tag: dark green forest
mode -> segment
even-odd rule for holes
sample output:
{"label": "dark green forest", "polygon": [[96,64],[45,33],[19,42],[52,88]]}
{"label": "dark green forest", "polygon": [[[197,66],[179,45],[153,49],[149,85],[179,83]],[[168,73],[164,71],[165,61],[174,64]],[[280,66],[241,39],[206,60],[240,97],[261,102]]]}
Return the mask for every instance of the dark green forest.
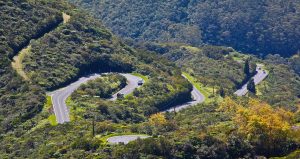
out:
{"label": "dark green forest", "polygon": [[[299,158],[300,142],[300,76],[299,34],[299,13],[300,3],[296,1],[268,1],[200,0],[141,1],[117,0],[68,0],[75,4],[71,4],[66,0],[0,0],[0,158],[69,158],[138,159],[142,158],[185,159],[223,159],[273,157]],[[126,78],[118,74],[106,74],[79,87],[66,101],[70,112],[70,123],[57,124],[51,97],[47,92],[59,89],[83,76],[104,72],[130,73],[144,78],[144,84],[128,95],[114,101],[107,100],[115,93],[126,86]],[[256,72],[257,63],[261,65],[269,74],[267,78],[245,97],[237,97],[233,93],[249,80]],[[204,102],[177,112],[162,112],[170,107],[190,101],[193,85],[206,97]],[[109,144],[107,139],[112,136],[138,134],[151,136],[146,139],[139,139],[128,144]],[[21,62],[25,73],[28,79],[24,79],[12,65],[13,57],[20,54],[26,47],[30,46]],[[71,17],[66,21],[66,14]]]}
{"label": "dark green forest", "polygon": [[300,36],[299,25],[299,18],[300,2],[291,0],[268,1],[254,0],[250,1],[234,0],[171,0],[172,1],[146,0],[139,1],[129,0],[101,0],[97,1],[77,0],[68,0],[77,5],[84,8],[92,14],[103,21],[103,23],[118,35],[140,41],[171,42],[181,42],[196,46],[204,44],[230,46],[247,53],[252,53],[261,56],[269,54],[279,54],[283,56],[289,56],[295,54],[299,49],[299,40]]}

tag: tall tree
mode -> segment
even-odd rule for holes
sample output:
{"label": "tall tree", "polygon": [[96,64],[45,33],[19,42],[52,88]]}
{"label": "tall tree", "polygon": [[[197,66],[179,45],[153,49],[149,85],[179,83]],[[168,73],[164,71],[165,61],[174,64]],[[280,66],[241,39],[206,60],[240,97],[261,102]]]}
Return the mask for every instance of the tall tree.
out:
{"label": "tall tree", "polygon": [[245,62],[244,68],[244,72],[248,78],[249,76],[250,78],[251,73],[250,68],[250,62],[248,58]]}
{"label": "tall tree", "polygon": [[224,86],[221,87],[219,92],[220,96],[224,98],[226,96],[225,91],[223,87]]}
{"label": "tall tree", "polygon": [[254,94],[256,94],[256,88],[255,83],[253,77],[249,82],[247,86],[247,89]]}

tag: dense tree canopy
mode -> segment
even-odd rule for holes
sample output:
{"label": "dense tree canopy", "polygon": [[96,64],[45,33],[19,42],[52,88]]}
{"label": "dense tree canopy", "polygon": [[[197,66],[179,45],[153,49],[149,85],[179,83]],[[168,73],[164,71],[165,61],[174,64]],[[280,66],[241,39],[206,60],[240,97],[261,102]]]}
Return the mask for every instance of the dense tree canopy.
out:
{"label": "dense tree canopy", "polygon": [[200,45],[204,43],[231,46],[244,52],[254,53],[260,55],[273,54],[277,53],[286,56],[294,54],[299,50],[299,44],[300,33],[299,29],[300,17],[299,13],[300,5],[298,1],[289,0],[269,1],[254,0],[250,1],[236,0],[200,0],[173,0],[169,1],[147,0],[142,0],[138,1],[132,0],[104,0],[96,1],[74,0],[68,0],[86,9],[104,22],[115,33],[123,37],[127,37],[141,41],[180,42],[196,45]]}
{"label": "dense tree canopy", "polygon": [[[100,22],[86,13],[64,1],[46,0],[0,0],[0,158],[209,158],[213,159],[224,158],[254,158],[258,156],[283,156],[300,147],[299,110],[300,85],[299,70],[299,54],[294,55],[290,58],[283,58],[277,55],[267,55],[264,60],[248,55],[242,54],[230,47],[213,46],[209,45],[199,46],[206,43],[232,46],[236,48],[258,54],[277,53],[288,55],[297,52],[299,45],[299,1],[265,1],[171,0],[167,1],[103,0],[99,1],[89,0],[69,0],[92,10],[97,17],[103,19],[105,25],[111,28],[113,32],[127,38],[126,43],[119,39]],[[105,71],[128,72],[144,78],[145,83],[131,94],[115,101],[106,100],[114,93],[125,86],[125,78],[116,74],[110,74],[84,84],[67,99],[71,122],[57,125],[50,96],[46,96],[46,90],[53,90],[61,87],[86,74]],[[262,63],[270,75],[264,82],[256,87],[257,99],[235,97],[232,93],[253,75],[256,63]],[[206,96],[205,102],[175,113],[162,111],[168,108],[191,100],[192,83]],[[29,80],[23,80],[11,65],[12,57],[27,46],[31,46],[22,63]],[[109,137],[129,134],[143,134],[151,136],[144,140],[139,139],[128,144],[109,145],[107,141]],[[68,23],[63,23],[63,12],[71,16]]]}
{"label": "dense tree canopy", "polygon": [[27,120],[40,111],[45,99],[43,94],[44,92],[40,87],[34,84],[30,84],[19,77],[11,67],[11,61],[12,57],[33,39],[40,37],[62,21],[61,12],[54,7],[52,9],[45,6],[50,5],[55,6],[59,4],[43,1],[38,1],[34,2],[30,1],[8,1],[0,1],[0,22],[0,77],[0,120],[1,126],[0,133],[2,133],[13,129],[19,123]]}
{"label": "dense tree canopy", "polygon": [[237,128],[237,132],[241,134],[244,138],[250,141],[255,147],[257,152],[267,155],[272,155],[276,154],[285,153],[284,151],[292,148],[293,144],[293,131],[296,131],[290,128],[292,127],[294,114],[281,108],[274,109],[269,105],[258,100],[250,99],[246,104],[247,107],[244,107],[228,98],[226,98],[220,105],[219,109],[224,110],[229,113],[233,115],[232,118],[236,124]]}

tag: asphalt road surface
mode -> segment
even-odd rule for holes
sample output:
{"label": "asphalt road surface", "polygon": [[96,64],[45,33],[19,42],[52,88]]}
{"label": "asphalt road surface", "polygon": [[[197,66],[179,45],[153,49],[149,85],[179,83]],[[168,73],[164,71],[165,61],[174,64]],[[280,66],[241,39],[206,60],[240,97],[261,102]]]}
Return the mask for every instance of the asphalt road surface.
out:
{"label": "asphalt road surface", "polygon": [[[262,69],[259,65],[256,69],[257,73],[253,78],[254,80],[255,85],[257,85],[263,81],[268,75],[267,71]],[[237,90],[234,94],[236,94],[238,96],[243,96],[247,94],[248,92],[247,86],[248,84],[247,82],[241,89]]]}
{"label": "asphalt road surface", "polygon": [[[176,112],[185,108],[196,105],[196,104],[203,103],[205,100],[205,96],[194,86],[193,85],[193,89],[191,93],[193,98],[193,100],[189,102],[185,103],[181,105],[178,105],[169,109],[163,112],[165,112],[167,111],[171,112],[175,110]],[[151,136],[141,135],[120,135],[122,136],[117,136],[111,137],[107,139],[107,142],[111,144],[117,144],[122,143],[127,144],[132,141],[136,140],[139,138],[143,139],[148,138]],[[127,76],[126,78],[128,78]]]}
{"label": "asphalt road surface", "polygon": [[[193,89],[191,93],[192,95],[193,100],[183,104],[179,105],[176,106],[168,109],[163,112],[168,112],[166,111],[170,112],[174,111],[177,112],[188,107],[196,105],[200,103],[203,103],[205,100],[205,96],[194,86],[193,85]],[[184,76],[183,76],[183,77],[187,78]]]}
{"label": "asphalt road surface", "polygon": [[120,136],[114,136],[107,139],[107,142],[111,144],[117,144],[122,143],[127,144],[132,141],[139,139],[137,138],[143,139],[148,138],[151,136],[143,135],[122,135]]}
{"label": "asphalt road surface", "polygon": [[138,82],[138,81],[143,80],[142,78],[129,74],[120,74],[125,77],[126,77],[127,81],[127,85],[125,87],[115,94],[114,94],[110,100],[112,100],[112,101],[117,99],[117,94],[120,94],[118,93],[122,94],[127,95],[133,92],[135,88],[138,88],[139,87]]}
{"label": "asphalt road surface", "polygon": [[[85,83],[90,80],[97,79],[95,78],[101,77],[101,74],[94,74],[89,76],[80,78],[79,80],[65,87],[60,89],[53,92],[48,93],[51,97],[55,115],[56,117],[57,122],[60,124],[70,121],[69,110],[66,104],[66,100],[76,89],[80,87],[81,84]],[[117,94],[120,93],[127,95],[133,92],[136,87],[137,89],[138,85],[139,84],[137,84],[139,80],[143,80],[140,77],[134,76],[130,74],[120,74],[127,78],[127,81],[128,85],[122,89],[117,93],[113,95],[112,101],[117,99]]]}

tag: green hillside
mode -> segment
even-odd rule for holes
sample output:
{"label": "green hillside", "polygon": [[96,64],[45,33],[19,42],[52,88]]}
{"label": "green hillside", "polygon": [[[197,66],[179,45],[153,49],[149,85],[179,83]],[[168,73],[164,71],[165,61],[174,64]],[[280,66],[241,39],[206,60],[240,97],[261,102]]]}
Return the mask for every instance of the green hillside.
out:
{"label": "green hillside", "polygon": [[221,89],[225,90],[225,95],[235,97],[233,93],[248,79],[244,71],[245,60],[250,58],[252,71],[255,69],[256,63],[262,63],[270,73],[269,77],[256,87],[259,93],[255,96],[269,103],[274,106],[284,107],[293,111],[297,110],[300,92],[300,82],[299,73],[294,68],[299,67],[296,63],[298,59],[297,54],[292,58],[283,58],[277,55],[269,55],[264,59],[260,59],[254,56],[245,54],[238,53],[236,50],[227,47],[213,46],[193,47],[189,45],[180,43],[144,43],[133,46],[139,48],[139,49],[151,51],[176,63],[176,65],[189,74],[201,85],[210,97],[210,99],[215,100],[214,97],[219,95]]}
{"label": "green hillside", "polygon": [[[272,157],[297,156],[300,146],[300,120],[299,99],[300,95],[299,58],[297,54],[287,58],[276,55],[267,55],[267,53],[279,53],[283,55],[291,55],[297,52],[298,41],[297,25],[288,19],[298,20],[298,2],[293,1],[282,3],[276,1],[260,2],[261,6],[257,8],[256,2],[224,1],[196,1],[192,0],[168,1],[138,1],[123,0],[99,1],[71,1],[89,10],[85,11],[67,1],[45,0],[0,0],[0,158],[6,159],[15,158],[71,158],[138,159],[142,158],[183,159],[198,158],[221,159]],[[66,100],[70,121],[62,124],[56,121],[58,114],[52,104],[56,104],[53,95],[48,92],[66,90],[64,87],[84,76],[109,72],[113,72],[82,84]],[[244,97],[238,97],[233,93],[250,79],[255,73],[256,64],[260,64],[269,74],[265,80],[256,86],[257,94],[249,93]],[[120,73],[128,73],[142,78],[145,82],[133,91],[116,100],[110,100],[111,96],[130,83]],[[147,139],[138,139],[127,144],[110,144],[108,138],[122,135],[148,135]],[[164,112],[169,108],[183,104],[188,108],[175,112]],[[263,59],[251,54],[240,54],[236,49],[254,53],[262,53],[267,56]],[[206,101],[193,105],[188,104],[199,101],[202,94]],[[197,88],[201,94],[191,99],[191,92],[196,92]],[[233,46],[234,48],[222,46],[202,45],[204,43]],[[287,9],[277,17],[278,7]],[[90,10],[97,18],[89,14]],[[65,98],[64,94],[57,98]],[[275,18],[284,19],[279,21]]]}
{"label": "green hillside", "polygon": [[22,48],[28,44],[31,39],[34,39],[39,37],[50,30],[55,27],[62,21],[61,12],[54,7],[53,8],[45,7],[48,5],[56,5],[50,2],[45,3],[41,1],[36,2],[16,1],[13,2],[9,1],[1,1],[0,4],[1,11],[0,22],[1,20],[0,29],[0,39],[1,37],[0,50],[1,67],[0,76],[0,119],[1,127],[0,132],[1,134],[10,130],[14,129],[16,125],[27,120],[32,117],[41,110],[45,99],[43,89],[37,85],[25,81],[12,69],[11,62],[12,57],[18,53]]}
{"label": "green hillside", "polygon": [[225,0],[221,1],[217,0],[206,1],[190,0],[151,1],[147,0],[138,1],[130,0],[101,0],[97,1],[75,0],[68,0],[71,2],[85,9],[103,21],[105,25],[112,29],[113,32],[123,37],[140,41],[171,42],[181,42],[197,46],[204,43],[214,45],[224,45],[233,47],[243,52],[252,53],[259,55],[274,54],[280,54],[284,56],[289,56],[295,54],[299,49],[299,40],[300,35],[299,28],[299,18],[300,2],[291,0],[267,1],[254,0],[250,1],[234,0]]}

